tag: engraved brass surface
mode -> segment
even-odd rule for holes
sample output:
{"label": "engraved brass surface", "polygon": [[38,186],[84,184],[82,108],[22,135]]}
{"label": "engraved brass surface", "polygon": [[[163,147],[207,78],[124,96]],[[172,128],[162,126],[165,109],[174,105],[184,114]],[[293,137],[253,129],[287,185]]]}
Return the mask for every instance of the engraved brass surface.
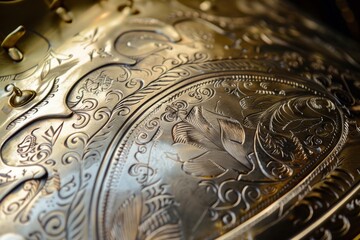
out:
{"label": "engraved brass surface", "polygon": [[[188,0],[90,1],[70,1],[35,1],[33,11],[39,10],[36,18],[29,11],[10,24],[23,25],[27,30],[15,45],[23,52],[23,61],[13,62],[3,48],[0,55],[0,239],[297,239],[352,239],[360,236],[360,160],[357,156],[360,145],[360,55],[359,46],[312,21],[284,2],[273,0],[192,1]],[[32,1],[0,1],[0,16],[7,16]],[[2,41],[14,26],[0,26]]]}

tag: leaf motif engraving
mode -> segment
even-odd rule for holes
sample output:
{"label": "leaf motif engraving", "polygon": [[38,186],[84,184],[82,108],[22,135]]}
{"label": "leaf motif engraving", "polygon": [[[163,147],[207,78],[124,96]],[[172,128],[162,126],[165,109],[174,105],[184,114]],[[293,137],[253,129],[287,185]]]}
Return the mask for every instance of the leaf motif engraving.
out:
{"label": "leaf motif engraving", "polygon": [[50,50],[47,55],[43,62],[40,65],[41,71],[40,75],[40,79],[43,81],[47,79],[50,79],[56,76],[60,73],[64,72],[73,67],[78,61],[74,59],[70,60],[73,56],[74,55],[65,55],[57,53],[50,49]]}
{"label": "leaf motif engraving", "polygon": [[178,208],[178,204],[173,196],[170,191],[169,185],[161,183],[160,179],[146,186],[142,189],[143,203],[144,201],[143,209],[144,207],[142,219],[138,229],[139,233],[138,234],[137,239],[148,239],[146,240],[155,239],[166,239],[173,240],[184,239],[182,229],[182,223],[179,216]]}
{"label": "leaf motif engraving", "polygon": [[229,170],[236,170],[242,167],[237,161],[227,161],[228,153],[221,151],[208,151],[196,157],[184,162],[182,167],[185,172],[191,175],[205,179],[221,177],[224,174]]}
{"label": "leaf motif engraving", "polygon": [[120,239],[135,240],[137,236],[138,232],[138,228],[140,221],[141,217],[141,213],[142,199],[141,194],[134,194],[124,202],[121,205],[117,210],[112,221],[110,232],[110,239]]}
{"label": "leaf motif engraving", "polygon": [[21,143],[17,145],[17,152],[22,159],[19,161],[22,163],[38,163],[43,161],[47,159],[51,154],[54,146],[62,130],[63,124],[62,122],[56,129],[52,126],[48,129],[41,135],[42,141],[36,142],[39,140],[35,133],[39,128],[35,128],[30,134],[25,137]]}
{"label": "leaf motif engraving", "polygon": [[51,59],[47,59],[43,64],[43,68],[41,74],[41,79],[45,79],[46,75],[47,76],[51,69],[51,60],[53,59],[49,58]]}
{"label": "leaf motif engraving", "polygon": [[218,120],[220,126],[221,138],[222,144],[227,152],[234,158],[245,166],[250,170],[252,166],[251,165],[249,161],[245,158],[244,157],[245,153],[242,147],[245,141],[245,133],[244,129],[239,122],[232,121],[221,119]]}
{"label": "leaf motif engraving", "polygon": [[210,140],[203,136],[203,134],[192,126],[192,125],[186,122],[181,122],[177,124],[176,124],[173,129],[174,142],[178,143],[189,144],[199,148],[206,149],[210,148],[211,149],[217,149],[217,145],[216,147]]}
{"label": "leaf motif engraving", "polygon": [[202,107],[199,107],[195,106],[190,112],[186,118],[185,119],[186,122],[192,126],[206,138],[212,143],[216,145],[219,148],[221,148],[221,143],[219,139],[219,133],[209,121],[211,121],[211,119],[206,119],[203,115],[203,111]]}
{"label": "leaf motif engraving", "polygon": [[184,120],[176,124],[173,128],[173,139],[175,143],[188,144],[207,151],[184,162],[182,166],[183,170],[187,173],[205,179],[212,178],[216,178],[221,176],[230,170],[238,174],[250,172],[252,165],[247,158],[243,146],[245,142],[245,131],[241,124],[237,121],[202,109],[202,107],[194,106]]}
{"label": "leaf motif engraving", "polygon": [[86,233],[84,233],[85,228],[83,226],[86,220],[86,211],[84,203],[84,197],[86,192],[84,188],[77,192],[75,197],[73,200],[69,210],[69,215],[67,221],[67,239],[82,239],[83,236],[86,236]]}
{"label": "leaf motif engraving", "polygon": [[177,223],[173,224],[168,224],[161,227],[155,231],[154,231],[149,235],[144,239],[146,240],[178,240],[183,238],[181,230],[179,228],[179,224]]}
{"label": "leaf motif engraving", "polygon": [[43,134],[43,138],[47,140],[47,141],[53,145],[54,145],[57,139],[58,138],[63,126],[63,123],[61,123],[55,130],[53,126],[51,126],[47,131],[46,129],[44,136]]}

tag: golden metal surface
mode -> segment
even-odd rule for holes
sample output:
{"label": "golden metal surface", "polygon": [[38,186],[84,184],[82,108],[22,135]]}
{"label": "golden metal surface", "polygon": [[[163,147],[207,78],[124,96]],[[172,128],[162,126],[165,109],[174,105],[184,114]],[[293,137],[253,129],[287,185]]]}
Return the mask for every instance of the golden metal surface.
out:
{"label": "golden metal surface", "polygon": [[10,58],[15,61],[21,61],[23,58],[23,53],[16,47],[16,43],[20,40],[21,36],[22,38],[25,34],[25,28],[22,26],[20,26],[17,28],[12,32],[2,41],[1,46],[2,47],[7,50],[8,53]]}
{"label": "golden metal surface", "polygon": [[[360,95],[360,55],[359,46],[321,26],[282,1],[272,0],[192,1],[188,0],[90,1],[58,1],[45,2],[41,0],[0,1],[0,19],[13,19],[8,22],[0,21],[0,36],[6,44],[0,55],[0,239],[299,239],[352,239],[359,235],[360,213],[360,160],[357,155],[360,144],[359,111]],[[23,53],[23,61],[14,62],[6,54],[16,45]],[[26,33],[5,37],[20,24],[27,28]]]}
{"label": "golden metal surface", "polygon": [[48,5],[50,10],[54,11],[60,18],[63,21],[67,23],[71,23],[72,22],[72,18],[67,10],[64,5],[63,0],[48,0],[46,1]]}
{"label": "golden metal surface", "polygon": [[15,108],[17,107],[21,107],[27,104],[33,99],[35,98],[36,94],[34,91],[28,90],[21,90],[15,86],[13,85],[9,85],[9,87],[12,87],[11,94],[12,94],[9,100],[9,104],[13,107]]}

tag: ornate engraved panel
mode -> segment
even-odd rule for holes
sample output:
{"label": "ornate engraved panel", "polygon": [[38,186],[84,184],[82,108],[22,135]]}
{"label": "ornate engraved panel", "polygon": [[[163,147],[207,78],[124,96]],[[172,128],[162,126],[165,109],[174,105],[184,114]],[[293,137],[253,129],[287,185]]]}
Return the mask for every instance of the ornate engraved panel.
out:
{"label": "ornate engraved panel", "polygon": [[[24,52],[24,59],[15,63],[7,56],[9,48],[0,51],[0,224],[0,239],[223,239],[354,238],[358,236],[360,162],[356,157],[359,145],[359,66],[360,52],[358,46],[341,38],[299,13],[284,2],[259,0],[255,1],[235,0],[224,4],[219,1],[150,0],[125,3],[116,0],[97,3],[84,1],[80,4],[69,1],[71,11],[60,4],[52,15],[44,13],[43,22],[29,21],[28,31],[15,47]],[[0,1],[0,15],[26,4],[28,0],[8,2]]]}
{"label": "ornate engraved panel", "polygon": [[128,204],[125,210],[122,201],[127,202],[126,196],[130,193],[141,192],[161,176],[161,181],[165,186],[169,185],[179,205],[183,228],[192,230],[183,233],[187,237],[203,238],[207,235],[199,235],[211,226],[215,229],[220,226],[219,232],[214,231],[212,236],[220,235],[224,231],[231,229],[258,213],[276,200],[281,204],[281,198],[289,200],[304,190],[313,177],[326,166],[332,163],[347,134],[347,124],[335,104],[319,90],[312,89],[295,80],[288,80],[263,74],[249,72],[245,75],[232,75],[218,73],[212,76],[188,80],[186,86],[166,95],[165,99],[157,99],[152,111],[143,116],[130,127],[124,141],[119,141],[106,174],[106,181],[101,183],[105,187],[102,211],[100,219],[107,219],[104,223],[104,237],[114,229],[114,210],[130,215],[122,224],[115,224],[121,230],[121,234],[133,234],[140,237],[143,233],[136,229],[122,228],[136,215],[140,230],[143,226],[142,214],[146,213],[152,216],[151,222],[156,226],[153,231],[160,231],[163,238],[169,238],[170,226],[158,219],[154,209],[146,209],[147,202],[141,206]]}

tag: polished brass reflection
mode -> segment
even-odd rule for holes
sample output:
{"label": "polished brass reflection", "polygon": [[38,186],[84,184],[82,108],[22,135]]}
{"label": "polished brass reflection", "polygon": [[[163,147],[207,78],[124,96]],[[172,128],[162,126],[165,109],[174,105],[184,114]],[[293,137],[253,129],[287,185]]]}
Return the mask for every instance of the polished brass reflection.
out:
{"label": "polished brass reflection", "polygon": [[[360,161],[357,157],[360,144],[359,110],[360,102],[360,51],[358,45],[328,30],[283,1],[273,0],[182,0],[92,1],[88,0],[46,1],[38,0],[0,1],[0,16],[9,16],[25,7],[34,11],[24,11],[11,21],[15,27],[25,23],[27,31],[21,28],[9,35],[13,26],[0,22],[0,33],[4,35],[5,49],[0,52],[0,239],[171,239],[352,239],[359,236],[360,212]],[[21,55],[9,49],[18,49],[24,56],[23,61],[15,61]]]}
{"label": "polished brass reflection", "polygon": [[30,90],[21,90],[17,87],[14,85],[10,85],[6,87],[9,89],[10,87],[11,91],[11,96],[9,100],[9,104],[13,107],[18,108],[16,107],[21,107],[25,105],[35,98],[36,94],[34,91]]}
{"label": "polished brass reflection", "polygon": [[24,36],[26,31],[25,30],[24,26],[18,26],[14,31],[7,35],[5,39],[2,41],[1,46],[2,47],[6,50],[10,58],[14,61],[21,61],[23,58],[23,54],[16,46],[17,42]]}
{"label": "polished brass reflection", "polygon": [[68,11],[65,7],[64,5],[64,1],[62,0],[45,0],[45,1],[48,5],[50,10],[54,11],[60,18],[63,21],[67,23],[71,23],[72,22],[72,18]]}

